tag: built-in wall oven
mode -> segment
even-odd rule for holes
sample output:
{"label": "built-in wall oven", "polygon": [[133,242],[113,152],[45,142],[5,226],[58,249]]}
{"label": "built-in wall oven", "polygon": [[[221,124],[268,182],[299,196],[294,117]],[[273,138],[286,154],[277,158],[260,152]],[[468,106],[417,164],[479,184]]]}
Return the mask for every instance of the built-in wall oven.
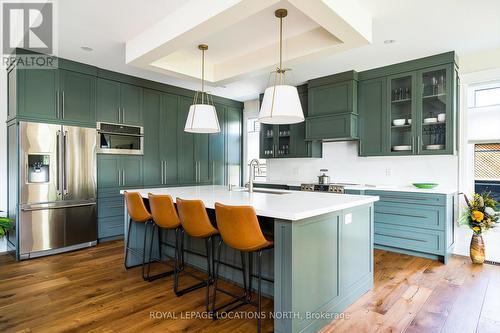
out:
{"label": "built-in wall oven", "polygon": [[98,145],[97,152],[105,154],[120,154],[143,155],[143,150],[144,138],[143,127],[119,124],[97,122],[97,141]]}

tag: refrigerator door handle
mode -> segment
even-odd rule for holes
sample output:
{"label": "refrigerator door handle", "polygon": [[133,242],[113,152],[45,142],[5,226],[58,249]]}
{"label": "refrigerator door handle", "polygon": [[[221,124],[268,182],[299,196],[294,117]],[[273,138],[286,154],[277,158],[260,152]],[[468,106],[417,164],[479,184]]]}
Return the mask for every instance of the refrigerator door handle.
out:
{"label": "refrigerator door handle", "polygon": [[67,145],[68,141],[67,142],[68,138],[67,137],[68,131],[64,131],[64,133],[63,138],[64,136],[63,145],[64,162],[63,185],[63,193],[64,195],[68,194],[67,186],[68,178],[68,165],[69,165],[67,149],[68,149]]}
{"label": "refrigerator door handle", "polygon": [[56,160],[57,158],[56,165],[56,192],[58,196],[61,195],[61,171],[62,167],[61,162],[62,164],[61,151],[61,132],[59,129],[56,133]]}
{"label": "refrigerator door handle", "polygon": [[21,211],[25,211],[25,212],[42,210],[55,209],[72,208],[76,207],[93,206],[97,204],[94,202],[89,202],[87,203],[71,204],[65,205],[49,206],[51,207],[40,205],[33,205],[26,207],[21,208]]}

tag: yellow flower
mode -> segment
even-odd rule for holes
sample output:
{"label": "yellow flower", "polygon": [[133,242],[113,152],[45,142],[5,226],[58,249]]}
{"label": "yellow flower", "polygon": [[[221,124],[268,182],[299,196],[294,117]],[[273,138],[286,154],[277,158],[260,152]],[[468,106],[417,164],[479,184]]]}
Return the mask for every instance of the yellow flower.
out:
{"label": "yellow flower", "polygon": [[482,212],[475,210],[473,211],[472,211],[471,215],[473,220],[478,221],[476,222],[481,222],[484,218],[484,214]]}
{"label": "yellow flower", "polygon": [[471,229],[475,232],[476,232],[480,231],[480,228],[478,227],[474,227]]}

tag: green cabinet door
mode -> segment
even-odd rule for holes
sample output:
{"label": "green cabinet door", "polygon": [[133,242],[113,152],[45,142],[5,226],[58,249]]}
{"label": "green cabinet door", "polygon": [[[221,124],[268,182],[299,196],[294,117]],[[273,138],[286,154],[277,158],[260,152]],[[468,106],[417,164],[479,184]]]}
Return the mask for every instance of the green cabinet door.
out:
{"label": "green cabinet door", "polygon": [[359,146],[359,156],[380,156],[388,154],[388,145],[386,140],[387,120],[386,122],[387,92],[387,79],[384,77],[359,82],[358,98],[359,114],[359,133],[360,137]]}
{"label": "green cabinet door", "polygon": [[18,89],[17,93],[19,101],[18,110],[18,116],[41,120],[54,121],[58,119],[59,95],[58,89],[59,83],[59,79],[58,70],[52,69],[26,69],[24,70],[18,70],[17,81],[18,79]]}
{"label": "green cabinet door", "polygon": [[120,113],[121,113],[120,90],[120,83],[118,82],[99,78],[97,81],[97,121],[102,122],[119,123],[121,118]]}
{"label": "green cabinet door", "polygon": [[96,104],[95,89],[96,91],[96,78],[97,77],[66,70],[60,70],[60,75],[59,79],[60,84],[61,104],[61,112],[60,116],[65,122],[69,123],[86,124],[91,126],[95,126]]}
{"label": "green cabinet door", "polygon": [[308,94],[309,104],[308,115],[312,117],[317,116],[340,114],[348,112],[356,113],[357,107],[356,94],[357,96],[357,86],[355,80],[349,80],[345,81],[316,86],[309,89]]}
{"label": "green cabinet door", "polygon": [[161,159],[164,164],[164,185],[174,185],[178,183],[178,163],[177,159],[178,153],[178,131],[177,133],[179,106],[179,97],[171,94],[163,94],[160,122],[159,124],[160,140],[160,151]]}
{"label": "green cabinet door", "polygon": [[212,134],[209,135],[210,145],[210,150],[209,154],[210,158],[210,175],[212,184],[217,185],[224,185],[226,181],[225,148],[226,126],[226,106],[219,104],[215,104],[216,109],[221,132]]}
{"label": "green cabinet door", "polygon": [[194,136],[194,150],[195,166],[197,174],[196,178],[196,182],[202,184],[206,184],[211,182],[211,175],[210,160],[209,155],[210,147],[209,134],[205,134],[195,133]]}
{"label": "green cabinet door", "polygon": [[144,152],[143,159],[144,177],[143,181],[145,186],[153,186],[163,184],[164,179],[163,178],[164,167],[160,154],[160,146],[163,140],[160,140],[160,130],[164,128],[162,122],[160,121],[161,107],[162,93],[152,90],[144,89],[144,96],[143,108],[144,112]]}
{"label": "green cabinet door", "polygon": [[227,163],[227,176],[229,184],[237,185],[241,185],[242,151],[242,110],[238,108],[228,107],[226,113],[226,127],[227,133],[226,137]]}
{"label": "green cabinet door", "polygon": [[136,125],[143,125],[142,116],[142,98],[143,92],[141,87],[136,86],[122,83],[121,85],[120,92],[122,112],[121,123],[125,124]]}
{"label": "green cabinet door", "polygon": [[192,184],[196,183],[197,177],[197,166],[195,166],[194,149],[194,133],[189,133],[184,131],[185,124],[190,106],[192,103],[192,98],[180,97],[178,124],[177,130],[179,143],[178,145],[179,149],[178,159],[179,181],[182,184]]}
{"label": "green cabinet door", "polygon": [[143,162],[142,160],[142,156],[128,155],[121,155],[120,159],[120,163],[122,175],[122,180],[121,187],[139,187],[143,185],[143,180],[142,182],[143,175],[143,171],[142,166]]}
{"label": "green cabinet door", "polygon": [[[423,69],[417,72],[417,87],[421,87],[421,91],[417,94],[416,103],[417,114],[416,125],[416,148],[418,155],[428,155],[453,154],[455,149],[455,142],[454,127],[456,127],[455,116],[453,109],[455,80],[454,66],[450,64]],[[445,119],[436,123],[429,123],[430,118],[438,119],[439,115],[445,115]]]}
{"label": "green cabinet door", "polygon": [[97,184],[99,188],[119,187],[121,183],[121,174],[120,155],[110,155],[98,154],[97,157]]}

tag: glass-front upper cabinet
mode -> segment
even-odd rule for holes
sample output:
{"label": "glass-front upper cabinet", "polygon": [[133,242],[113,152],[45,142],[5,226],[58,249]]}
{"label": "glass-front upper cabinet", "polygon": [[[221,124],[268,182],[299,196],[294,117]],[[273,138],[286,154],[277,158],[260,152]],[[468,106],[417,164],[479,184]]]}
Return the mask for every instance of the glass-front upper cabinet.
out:
{"label": "glass-front upper cabinet", "polygon": [[417,154],[435,154],[452,153],[453,147],[451,133],[450,129],[453,125],[452,105],[453,101],[452,96],[452,85],[453,80],[450,66],[442,66],[419,71],[418,76],[419,91],[418,106],[417,145]]}
{"label": "glass-front upper cabinet", "polygon": [[388,119],[390,131],[388,131],[389,136],[388,140],[390,147],[390,154],[399,155],[404,155],[413,154],[415,150],[414,139],[414,123],[413,119],[415,114],[415,105],[414,90],[416,78],[415,73],[407,73],[396,75],[389,77],[389,84],[388,95],[389,105],[389,114]]}

